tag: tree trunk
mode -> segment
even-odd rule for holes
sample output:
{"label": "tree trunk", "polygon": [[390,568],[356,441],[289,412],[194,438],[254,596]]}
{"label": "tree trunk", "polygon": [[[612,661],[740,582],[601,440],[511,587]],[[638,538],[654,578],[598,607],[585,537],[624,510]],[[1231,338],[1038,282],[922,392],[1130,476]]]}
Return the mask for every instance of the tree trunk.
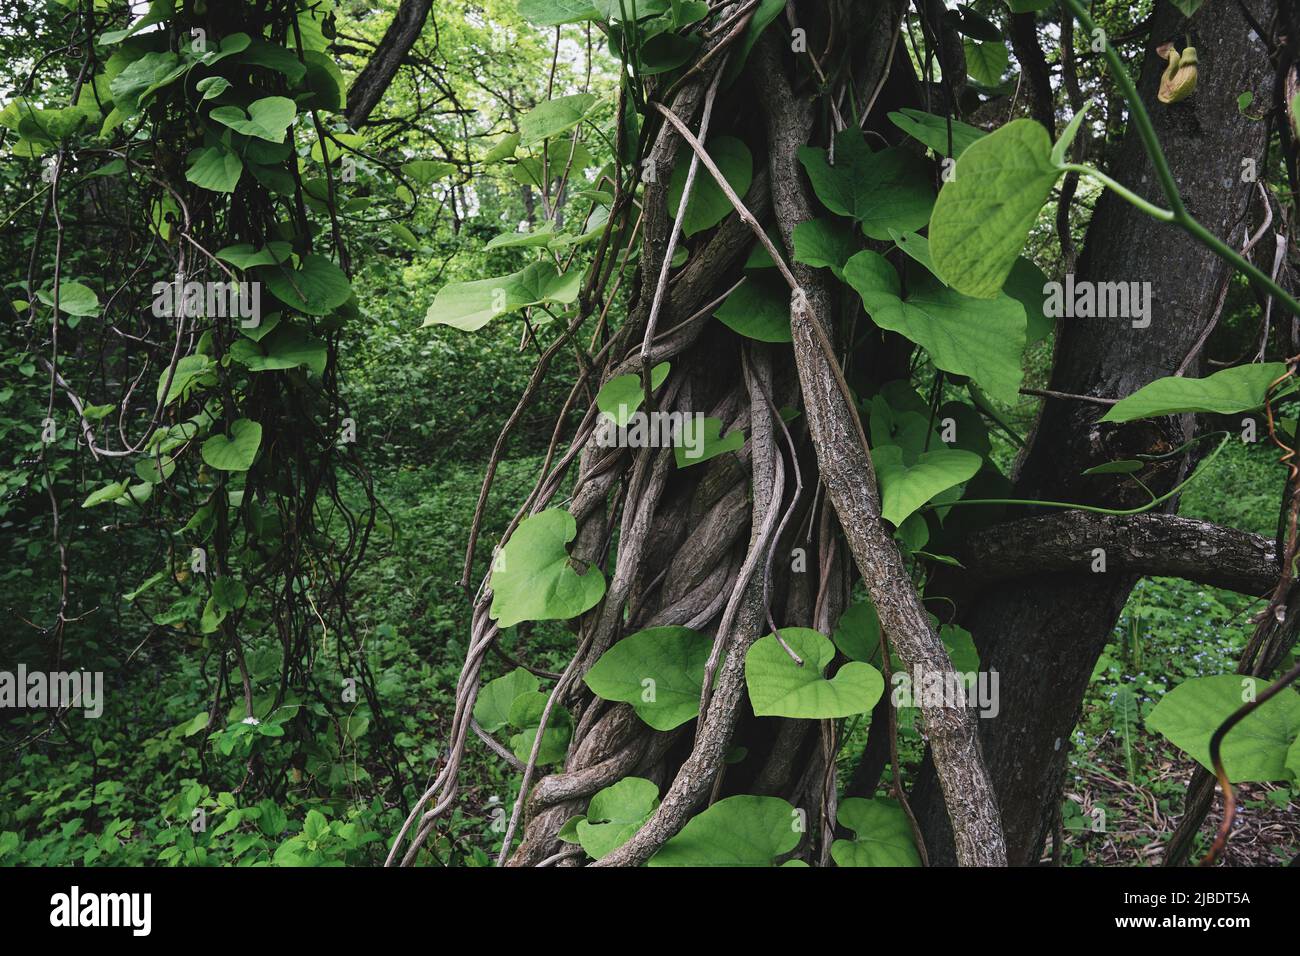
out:
{"label": "tree trunk", "polygon": [[[1037,863],[1059,794],[1072,733],[1095,662],[1109,639],[1136,577],[1118,565],[1103,573],[1051,573],[993,585],[974,597],[960,618],[975,637],[983,668],[1000,674],[1001,705],[998,717],[981,721],[984,750],[1000,801],[1011,864]],[[1120,399],[1156,378],[1175,374],[1212,320],[1227,267],[1187,235],[1151,218],[1108,191],[1099,201],[1079,266],[1079,280],[1152,283],[1151,326],[1138,329],[1122,318],[1061,318],[1057,324],[1057,344],[1051,390]],[[1245,90],[1266,101],[1272,70],[1264,47],[1235,4],[1220,4],[1191,34],[1200,56],[1200,82],[1194,96],[1172,106],[1158,103],[1155,96],[1164,61],[1153,52],[1158,44],[1177,37],[1184,18],[1170,2],[1159,2],[1138,86],[1190,212],[1213,232],[1240,247],[1247,208],[1258,187],[1243,180],[1243,160],[1263,169],[1265,125],[1238,112],[1234,100]],[[1173,450],[1193,435],[1191,420],[1164,419],[1116,426],[1098,425],[1099,407],[1088,402],[1047,400],[1015,477],[1015,498],[1046,498],[1124,508],[1143,503],[1119,490],[1113,476],[1081,477],[1083,470],[1109,460]],[[1129,129],[1111,176],[1150,200],[1163,204],[1154,171],[1135,129]],[[916,800],[934,862],[952,862],[947,823],[928,768],[918,783]],[[1157,494],[1170,489],[1185,475],[1186,461],[1174,467],[1150,468],[1141,476]],[[1188,366],[1188,374],[1202,374],[1200,354]]]}

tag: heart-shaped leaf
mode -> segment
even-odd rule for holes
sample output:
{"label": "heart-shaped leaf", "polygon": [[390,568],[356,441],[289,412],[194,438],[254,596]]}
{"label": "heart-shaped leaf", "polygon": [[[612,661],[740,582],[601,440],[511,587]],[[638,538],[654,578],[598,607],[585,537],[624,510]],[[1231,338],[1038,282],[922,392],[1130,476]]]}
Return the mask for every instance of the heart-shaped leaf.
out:
{"label": "heart-shaped leaf", "polygon": [[746,656],[745,671],[750,700],[755,716],[779,716],[813,719],[827,719],[869,712],[883,693],[884,681],[879,671],[867,664],[855,661],[844,664],[834,678],[826,679],[821,675],[836,653],[833,643],[817,631],[805,628],[786,628],[779,631],[783,640],[802,660],[803,664],[796,663],[773,635],[760,638],[750,648]]}
{"label": "heart-shaped leaf", "polygon": [[1226,414],[1255,410],[1263,406],[1270,385],[1287,373],[1285,363],[1265,363],[1240,366],[1222,370],[1204,378],[1167,377],[1155,380],[1112,406],[1100,421],[1118,422],[1190,412]]}
{"label": "heart-shaped leaf", "polygon": [[[701,167],[697,172],[682,224],[683,234],[688,237],[717,225],[733,211],[733,206],[711,175]],[[752,183],[753,164],[751,152],[741,140],[728,136],[720,136],[709,141],[705,147],[710,157],[737,196],[743,197]],[[675,218],[688,172],[691,153],[684,151],[679,156],[669,182],[667,201],[669,213]]]}
{"label": "heart-shaped leaf", "polygon": [[[549,698],[547,692],[523,693],[512,702],[508,720],[510,725],[519,730],[510,740],[512,751],[519,760],[526,762],[530,759],[531,753],[543,713]],[[548,764],[563,760],[572,736],[572,718],[568,711],[557,703],[550,712],[537,757],[537,764]]]}
{"label": "heart-shaped leaf", "polygon": [[[1186,680],[1165,695],[1147,717],[1146,727],[1161,734],[1213,773],[1209,748],[1210,738],[1222,722],[1251,699],[1257,699],[1272,682],[1236,675],[1221,675]],[[1291,689],[1285,689],[1275,697],[1265,702],[1234,726],[1223,739],[1221,752],[1224,767],[1231,782],[1287,781],[1289,753],[1300,735],[1300,696]]]}
{"label": "heart-shaped leaf", "polygon": [[285,138],[285,133],[297,114],[294,101],[282,96],[271,96],[256,100],[249,105],[247,113],[238,106],[222,106],[213,108],[208,115],[211,119],[245,135],[262,139],[274,143],[282,143]]}
{"label": "heart-shaped leaf", "polygon": [[673,451],[678,469],[702,463],[723,454],[740,449],[744,445],[745,437],[742,429],[736,427],[724,437],[721,433],[722,419],[708,417],[701,420],[691,417],[685,420],[679,440]]}
{"label": "heart-shaped leaf", "polygon": [[[908,108],[895,112],[889,112],[888,117],[896,126],[940,155],[958,158],[971,145],[988,134],[983,130],[959,121]],[[951,153],[949,149],[949,131],[951,127]]]}
{"label": "heart-shaped leaf", "polygon": [[518,272],[506,276],[445,285],[436,295],[426,314],[424,326],[443,324],[467,331],[474,331],[484,326],[493,318],[534,305],[550,302],[568,305],[577,299],[581,278],[581,270],[574,269],[562,274],[557,272],[555,266],[546,262],[537,262]]}
{"label": "heart-shaped leaf", "polygon": [[186,179],[198,186],[211,191],[227,193],[233,192],[243,171],[243,164],[238,155],[224,145],[219,143],[212,146],[202,148],[193,152],[186,173]]}
{"label": "heart-shaped leaf", "polygon": [[507,674],[489,682],[481,689],[473,711],[473,717],[486,732],[494,733],[508,724],[512,705],[520,695],[536,693],[540,686],[536,676],[523,668],[517,668]]}
{"label": "heart-shaped leaf", "polygon": [[882,516],[897,527],[916,510],[943,492],[972,478],[979,470],[982,464],[980,456],[964,450],[941,448],[920,454],[913,465],[904,465],[903,450],[897,446],[885,445],[872,449],[872,459],[881,493]]}
{"label": "heart-shaped leaf", "polygon": [[[640,375],[633,373],[613,377],[597,392],[596,401],[598,409],[610,418],[618,428],[624,427],[644,402],[644,389]],[[671,369],[671,364],[666,362],[652,367],[650,377],[652,391],[658,389],[666,379]]]}
{"label": "heart-shaped leaf", "polygon": [[[1021,359],[1026,337],[1025,309],[1020,303],[1000,291],[990,300],[973,299],[950,288],[926,272],[910,279],[906,299],[902,298],[898,275],[885,259],[875,252],[863,251],[851,258],[844,268],[845,278],[860,295],[875,325],[901,334],[925,349],[936,368],[972,378],[992,396],[1007,404],[1015,403],[1023,376]],[[928,248],[933,258],[936,249],[932,238]]]}
{"label": "heart-shaped leaf", "polygon": [[239,419],[231,425],[229,438],[226,434],[214,434],[201,445],[201,458],[211,467],[218,470],[236,472],[247,471],[252,465],[261,442],[262,428],[259,423],[246,419]]}
{"label": "heart-shaped leaf", "polygon": [[860,242],[849,226],[842,221],[827,218],[805,221],[796,225],[793,231],[794,256],[797,261],[816,268],[829,268],[837,279],[843,282],[843,266],[860,248]]}
{"label": "heart-shaped leaf", "polygon": [[906,150],[893,146],[873,153],[867,145],[863,135],[855,126],[837,134],[835,141],[835,165],[828,165],[826,150],[810,147],[800,147],[799,156],[820,201],[831,211],[858,221],[867,237],[888,240],[890,229],[913,231],[922,228],[930,218],[934,195],[925,166]]}
{"label": "heart-shaped leaf", "polygon": [[952,179],[943,186],[930,219],[929,238],[936,274],[957,291],[982,300],[997,297],[1061,171],[1051,160],[1052,143],[1045,128],[1034,120],[1022,119],[1013,121],[969,146],[957,161]]}
{"label": "heart-shaped leaf", "polygon": [[594,859],[601,859],[628,841],[651,816],[659,804],[659,789],[652,781],[638,777],[626,777],[593,795],[584,819],[577,820],[575,834],[584,851]]}
{"label": "heart-shaped leaf", "polygon": [[592,567],[580,575],[574,568],[565,545],[577,535],[576,521],[566,510],[552,508],[534,515],[521,522],[497,557],[491,577],[492,596],[491,617],[503,628],[525,621],[568,619],[579,615],[597,604],[604,595],[606,583],[599,569]]}
{"label": "heart-shaped leaf", "polygon": [[519,120],[520,146],[528,147],[569,130],[579,123],[597,100],[597,95],[588,93],[580,93],[554,98],[542,102]]}
{"label": "heart-shaped leaf", "polygon": [[[92,289],[79,282],[71,281],[64,281],[59,283],[58,309],[63,314],[82,317],[93,316],[99,313],[100,305],[97,295]],[[47,305],[53,307],[55,303],[53,292],[38,289],[37,298]]]}
{"label": "heart-shaped leaf", "polygon": [[283,303],[308,315],[324,315],[343,305],[352,297],[352,287],[345,273],[327,257],[312,253],[303,258],[297,271],[282,266],[265,267],[260,274],[272,293]]}
{"label": "heart-shaped leaf", "polygon": [[716,309],[714,316],[741,335],[763,342],[784,343],[793,341],[790,323],[790,289],[778,275],[752,274]]}
{"label": "heart-shaped leaf", "polygon": [[681,831],[664,845],[647,863],[652,867],[772,866],[775,858],[791,851],[799,844],[802,831],[799,813],[786,801],[776,797],[737,795],[719,801],[688,821]]}
{"label": "heart-shaped leaf", "polygon": [[592,692],[603,699],[629,703],[644,722],[656,730],[668,731],[697,716],[702,689],[704,671],[711,648],[711,640],[705,635],[686,627],[655,627],[625,637],[609,648],[585,675],[584,680]]}
{"label": "heart-shaped leaf", "polygon": [[852,797],[840,801],[837,816],[839,824],[855,832],[854,840],[837,840],[832,844],[831,856],[839,867],[919,867],[921,863],[908,817],[897,802],[888,798],[867,799]]}
{"label": "heart-shaped leaf", "polygon": [[847,657],[851,660],[866,662],[879,658],[880,646],[880,625],[877,612],[871,601],[867,599],[853,604],[843,612],[836,626],[832,636],[835,646]]}

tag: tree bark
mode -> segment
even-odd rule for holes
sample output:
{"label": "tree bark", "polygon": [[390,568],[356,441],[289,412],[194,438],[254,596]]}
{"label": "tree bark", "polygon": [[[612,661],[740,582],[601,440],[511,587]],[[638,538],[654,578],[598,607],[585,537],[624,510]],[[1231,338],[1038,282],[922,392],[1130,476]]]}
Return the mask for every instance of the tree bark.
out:
{"label": "tree bark", "polygon": [[1101,515],[1077,511],[1003,523],[972,535],[962,550],[963,564],[984,583],[1055,572],[1091,572],[1098,547],[1104,552],[1106,574],[1117,571],[1145,576],[1168,576],[1254,595],[1264,595],[1276,586],[1280,572],[1276,540],[1211,523],[1158,512],[1127,516]]}
{"label": "tree bark", "polygon": [[[980,721],[985,753],[1001,805],[1010,864],[1037,863],[1066,765],[1068,739],[1077,720],[1088,679],[1137,577],[1123,570],[1104,574],[1040,575],[988,587],[961,616],[976,640],[982,668],[1000,673],[1001,705],[998,717]],[[1051,389],[1069,393],[1121,399],[1156,378],[1173,375],[1212,318],[1217,289],[1227,267],[1187,235],[1145,215],[1109,191],[1098,203],[1080,265],[1080,280],[1152,283],[1152,314],[1149,328],[1135,328],[1124,318],[1060,318]],[[1194,96],[1172,106],[1158,103],[1155,95],[1164,61],[1153,52],[1156,44],[1182,36],[1186,20],[1171,3],[1158,1],[1138,86],[1188,208],[1210,230],[1237,243],[1254,184],[1242,181],[1243,159],[1263,169],[1264,124],[1246,118],[1234,104],[1245,90],[1266,98],[1272,73],[1262,41],[1253,34],[1236,4],[1220,4],[1191,35],[1200,55],[1200,82]],[[1041,413],[1016,476],[1014,498],[1072,500],[1116,508],[1142,504],[1110,476],[1081,477],[1083,470],[1105,461],[1173,450],[1190,437],[1192,423],[1187,417],[1113,426],[1097,425],[1097,408],[1089,402],[1049,401]],[[934,862],[954,859],[932,771],[924,767],[914,797]],[[1162,203],[1153,169],[1135,129],[1129,129],[1111,175],[1146,198]],[[1175,486],[1186,465],[1154,473],[1148,484],[1159,493]],[[1256,11],[1266,21],[1271,10]],[[1188,371],[1199,375],[1198,361]]]}
{"label": "tree bark", "polygon": [[432,0],[403,0],[387,30],[371,58],[352,84],[347,97],[346,116],[354,130],[365,122],[388,88],[405,58],[420,35],[432,5]]}

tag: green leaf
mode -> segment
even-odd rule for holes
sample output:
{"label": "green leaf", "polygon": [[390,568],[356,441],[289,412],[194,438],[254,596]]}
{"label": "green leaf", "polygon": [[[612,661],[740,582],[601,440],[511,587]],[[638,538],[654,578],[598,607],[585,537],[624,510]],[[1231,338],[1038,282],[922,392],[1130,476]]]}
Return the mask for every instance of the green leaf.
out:
{"label": "green leaf", "polygon": [[835,645],[845,656],[854,661],[867,662],[879,657],[880,647],[880,624],[877,612],[870,598],[853,604],[843,612],[832,634],[832,639]]}
{"label": "green leaf", "polygon": [[501,248],[544,246],[556,238],[557,234],[552,223],[548,222],[541,226],[529,232],[513,232],[503,233],[495,237],[483,246],[484,251]]}
{"label": "green leaf", "polygon": [[965,629],[953,624],[947,624],[940,627],[940,637],[947,650],[954,670],[961,674],[974,674],[979,670],[980,660],[972,635]]}
{"label": "green leaf", "polygon": [[186,172],[185,178],[199,187],[216,192],[228,193],[233,192],[239,182],[244,166],[239,156],[222,143],[196,150],[190,154],[190,164]]}
{"label": "green leaf", "polygon": [[[711,175],[701,166],[697,173],[683,219],[682,232],[688,237],[717,225],[733,212],[733,206]],[[743,198],[752,183],[753,162],[750,150],[741,140],[730,136],[719,136],[710,140],[705,147],[710,157],[736,195]],[[675,220],[684,188],[692,153],[684,150],[678,157],[668,186],[667,205],[670,214]]]}
{"label": "green leaf", "polygon": [[1227,414],[1254,410],[1263,407],[1269,385],[1287,373],[1285,363],[1266,363],[1239,366],[1223,370],[1204,378],[1167,377],[1155,380],[1112,406],[1100,420],[1104,422],[1122,422],[1187,412]]}
{"label": "green leaf", "polygon": [[1002,41],[979,42],[966,38],[963,43],[968,72],[977,81],[987,87],[994,87],[999,84],[1009,64],[1009,55],[1005,45]]}
{"label": "green leaf", "polygon": [[659,789],[652,781],[638,777],[626,777],[593,795],[585,818],[578,820],[575,827],[577,840],[588,855],[595,859],[601,859],[628,841],[652,815],[659,804]]}
{"label": "green leaf", "polygon": [[217,606],[227,611],[235,610],[244,606],[247,599],[247,588],[235,578],[224,576],[215,579],[212,583],[212,596]]}
{"label": "green leaf", "polygon": [[286,131],[296,116],[295,101],[279,96],[260,98],[249,105],[247,113],[239,106],[224,106],[213,108],[209,114],[209,118],[242,134],[275,143],[283,143]]}
{"label": "green leaf", "polygon": [[352,287],[345,273],[327,257],[317,254],[304,256],[297,270],[291,270],[283,266],[267,267],[260,274],[270,291],[285,304],[308,315],[324,315],[345,304],[352,296]]}
{"label": "green leaf", "polygon": [[201,447],[201,454],[203,461],[216,470],[238,472],[247,471],[252,465],[261,442],[262,428],[259,423],[246,419],[239,419],[230,426],[231,435],[216,434],[208,438]]}
{"label": "green leaf", "polygon": [[793,230],[794,256],[796,261],[817,268],[829,268],[836,279],[843,281],[843,266],[861,247],[853,231],[841,221],[830,219],[816,219],[798,223]]}
{"label": "green leaf", "polygon": [[174,52],[148,52],[125,67],[110,82],[110,91],[117,109],[127,116],[132,115],[138,111],[142,100],[155,91],[171,83],[188,69]]}
{"label": "green leaf", "polygon": [[[58,308],[60,312],[67,315],[84,317],[98,315],[100,308],[98,297],[94,291],[81,283],[73,281],[62,281],[59,285]],[[40,301],[51,307],[55,305],[53,292],[38,289],[37,297]]]}
{"label": "green leaf", "polygon": [[1004,292],[1021,303],[1025,310],[1027,343],[1032,344],[1044,339],[1055,329],[1055,318],[1048,315],[1046,309],[1047,297],[1044,291],[1049,279],[1031,259],[1021,256],[1015,261],[1004,286]]}
{"label": "green leaf", "polygon": [[[614,377],[601,388],[595,397],[598,409],[610,418],[618,428],[625,427],[633,415],[643,404],[645,394],[640,374],[630,373]],[[651,390],[657,390],[666,379],[671,369],[671,363],[664,362],[653,367],[650,372]]]}
{"label": "green leaf", "polygon": [[364,136],[360,134],[344,133],[336,133],[330,132],[323,138],[318,137],[316,141],[311,148],[310,155],[314,161],[324,164],[332,164],[343,155],[351,150],[357,149],[364,143]]}
{"label": "green leaf", "polygon": [[934,195],[924,164],[917,163],[914,156],[903,148],[891,147],[873,153],[866,144],[863,134],[854,127],[840,132],[835,138],[835,166],[828,165],[826,150],[801,146],[799,156],[820,201],[832,212],[855,219],[869,238],[887,240],[891,228],[902,232],[920,229],[929,221]]}
{"label": "green leaf", "polygon": [[197,354],[181,357],[171,375],[171,383],[164,401],[163,390],[168,381],[168,368],[164,368],[160,376],[156,392],[156,400],[168,405],[182,397],[195,385],[210,384],[216,380],[212,362],[206,355]]}
{"label": "green leaf", "polygon": [[832,858],[840,867],[919,867],[921,863],[908,817],[897,802],[888,798],[867,799],[851,797],[840,801],[837,814],[839,824],[855,832],[853,840],[835,840],[831,849]]}
{"label": "green leaf", "polygon": [[[875,325],[900,333],[926,350],[935,366],[951,373],[969,376],[993,397],[1007,404],[1015,404],[1022,378],[1021,356],[1025,343],[1025,311],[1019,302],[999,292],[993,300],[976,300],[963,295],[929,275],[913,278],[909,283],[907,299],[901,299],[898,275],[885,259],[875,252],[861,251],[845,265],[845,280],[858,291]],[[936,255],[933,237],[929,247],[932,256]]]}
{"label": "green leaf", "polygon": [[603,597],[606,585],[599,568],[591,567],[582,576],[575,571],[565,546],[577,535],[574,517],[564,510],[551,508],[522,521],[498,555],[491,576],[493,595],[490,615],[503,629],[524,621],[568,619],[579,615],[595,606]]}
{"label": "green leaf", "polygon": [[594,93],[580,93],[544,101],[519,119],[520,147],[528,147],[565,132],[579,124],[598,98]]}
{"label": "green leaf", "polygon": [[194,88],[203,94],[203,99],[208,100],[215,99],[230,88],[230,81],[224,77],[205,77],[195,84]]}
{"label": "green leaf", "polygon": [[520,135],[516,132],[506,134],[483,157],[483,163],[488,164],[499,162],[514,157],[519,145]]}
{"label": "green leaf", "polygon": [[99,36],[97,43],[104,46],[113,45],[135,34],[149,26],[168,20],[174,15],[174,6],[175,0],[153,0],[144,16],[127,28],[119,30],[107,32]]}
{"label": "green leaf", "polygon": [[291,253],[291,246],[289,242],[271,241],[260,249],[256,249],[249,243],[234,245],[225,247],[215,253],[216,257],[231,264],[240,269],[247,269],[261,265],[275,265],[288,259]]}
{"label": "green leaf", "polygon": [[325,342],[309,334],[305,329],[286,323],[280,323],[269,334],[255,341],[248,338],[241,338],[230,346],[230,356],[254,372],[283,370],[306,365],[318,376],[323,375],[328,357],[328,350]]}
{"label": "green leaf", "polygon": [[1172,0],[1175,6],[1187,17],[1191,17],[1202,5],[1205,0]]}
{"label": "green leaf", "polygon": [[[527,762],[530,758],[542,714],[549,698],[547,692],[522,693],[512,702],[509,717],[510,725],[519,729],[519,733],[512,735],[510,742],[512,751],[519,760]],[[572,718],[568,711],[557,703],[550,712],[536,763],[543,764],[553,763],[564,759],[572,734]]]}
{"label": "green leaf", "polygon": [[779,716],[814,719],[826,719],[870,712],[884,690],[884,679],[875,668],[865,663],[855,661],[844,664],[833,679],[825,679],[821,674],[834,656],[835,648],[831,641],[815,630],[804,628],[785,628],[779,634],[804,663],[797,664],[772,634],[761,638],[750,647],[745,659],[745,676],[753,711],[756,716]]}
{"label": "green leaf", "polygon": [[118,500],[126,490],[126,482],[113,482],[91,493],[82,503],[81,508],[91,508],[103,503]]}
{"label": "green leaf", "polygon": [[245,51],[241,53],[239,58],[242,62],[261,66],[279,73],[284,76],[294,85],[299,84],[306,74],[306,67],[294,52],[279,44],[258,39],[253,41]]}
{"label": "green leaf", "polygon": [[[1256,700],[1272,682],[1236,675],[1221,675],[1187,680],[1165,695],[1147,717],[1146,727],[1159,733],[1213,773],[1209,749],[1210,738],[1223,721],[1247,702],[1252,685]],[[1300,735],[1300,696],[1290,689],[1285,689],[1275,697],[1265,702],[1236,725],[1223,739],[1221,752],[1224,767],[1232,783],[1288,780],[1288,753]]]}
{"label": "green leaf", "polygon": [[921,453],[912,466],[904,465],[903,450],[894,444],[872,448],[872,459],[881,491],[882,516],[897,527],[910,515],[939,494],[968,480],[980,470],[982,459],[973,452],[944,448]]}
{"label": "green leaf", "polygon": [[1043,126],[1032,119],[1014,120],[970,146],[956,163],[953,178],[942,187],[930,220],[929,239],[937,275],[955,290],[978,299],[996,298],[1019,255],[1042,206],[1057,181],[1060,171],[1051,161],[1052,142]]}
{"label": "green leaf", "polygon": [[422,186],[444,178],[455,173],[458,169],[453,163],[442,161],[418,160],[401,164],[400,169],[406,176],[414,180]]}
{"label": "green leaf", "polygon": [[775,858],[793,850],[800,843],[799,815],[789,803],[777,797],[737,795],[719,801],[688,821],[681,831],[664,845],[647,863],[650,867],[772,866]]}
{"label": "green leaf", "polygon": [[611,646],[585,675],[584,682],[601,699],[629,703],[647,725],[659,731],[671,730],[694,718],[698,713],[705,667],[711,648],[711,640],[705,635],[686,627],[657,627],[643,630],[623,638]]}
{"label": "green leaf", "polygon": [[1088,99],[1072,118],[1051,151],[1051,160],[1053,164],[1059,166],[1066,162],[1066,153],[1077,134],[1088,111],[1094,103],[1093,99]]}
{"label": "green leaf", "polygon": [[[887,114],[891,122],[906,133],[940,155],[959,158],[968,147],[988,134],[983,130],[959,121],[908,108]],[[949,124],[951,124],[951,155],[949,151]]]}
{"label": "green leaf", "polygon": [[679,469],[702,463],[720,455],[740,449],[745,441],[743,430],[739,428],[734,429],[725,436],[721,436],[722,419],[709,417],[703,419],[697,436],[697,418],[689,417],[684,421],[680,438],[674,449],[675,462]]}
{"label": "green leaf", "polygon": [[486,733],[494,733],[509,724],[511,706],[520,695],[536,693],[540,686],[536,676],[521,667],[484,685],[473,708],[473,717]]}
{"label": "green leaf", "polygon": [[519,14],[535,26],[550,27],[600,18],[600,13],[590,0],[519,0]]}
{"label": "green leaf", "polygon": [[786,283],[778,276],[766,274],[751,274],[715,311],[714,316],[737,333],[755,340],[773,343],[792,343],[792,333],[790,325],[790,292]]}
{"label": "green leaf", "polygon": [[581,285],[581,270],[573,269],[566,273],[558,273],[554,265],[546,262],[537,262],[518,272],[506,276],[445,285],[437,294],[426,314],[424,326],[443,324],[467,331],[476,331],[497,316],[542,303],[552,302],[567,305],[576,300]]}

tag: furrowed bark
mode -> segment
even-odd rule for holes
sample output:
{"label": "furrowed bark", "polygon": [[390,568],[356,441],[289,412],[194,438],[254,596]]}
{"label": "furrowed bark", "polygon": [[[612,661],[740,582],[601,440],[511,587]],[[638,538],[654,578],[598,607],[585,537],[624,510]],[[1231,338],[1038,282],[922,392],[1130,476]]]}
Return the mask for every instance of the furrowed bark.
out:
{"label": "furrowed bark", "polygon": [[1173,577],[1248,594],[1263,595],[1276,585],[1280,574],[1276,539],[1244,532],[1205,521],[1158,513],[1121,516],[1074,512],[1007,522],[972,535],[963,547],[962,562],[979,580],[992,582],[1053,572],[1089,572],[1095,560],[1094,549],[1104,549],[1107,570],[1150,576]]}
{"label": "furrowed bark", "polygon": [[[907,666],[935,673],[953,672],[951,663],[909,579],[899,551],[881,517],[874,473],[856,414],[842,392],[821,340],[831,314],[829,291],[820,273],[796,263],[792,270],[802,289],[792,296],[791,319],[796,362],[821,477],[886,634]],[[1004,865],[1006,857],[997,804],[983,760],[973,717],[964,707],[948,708],[931,706],[921,708],[956,838],[958,860],[964,865]],[[812,126],[810,103],[795,99],[769,37],[755,47],[755,70],[765,106],[772,165],[773,203],[785,248],[793,249],[793,227],[814,217],[797,158],[797,149],[807,143]]]}
{"label": "furrowed bark", "polygon": [[[1000,713],[980,722],[984,749],[997,790],[1012,865],[1036,864],[1057,801],[1075,726],[1089,677],[1137,578],[1132,573],[1039,575],[984,588],[962,613],[962,623],[974,634],[983,669],[999,671]],[[1051,389],[1073,394],[1121,399],[1155,379],[1174,374],[1212,317],[1218,287],[1228,268],[1210,252],[1178,230],[1153,219],[1108,191],[1099,201],[1078,270],[1080,281],[1152,283],[1150,325],[1135,327],[1127,317],[1060,319]],[[1239,246],[1253,183],[1242,181],[1243,158],[1263,166],[1264,124],[1248,119],[1231,105],[1244,90],[1267,99],[1273,75],[1263,42],[1254,35],[1236,4],[1223,4],[1194,23],[1191,37],[1204,65],[1195,95],[1175,105],[1158,104],[1155,93],[1165,61],[1153,53],[1156,45],[1181,34],[1187,22],[1172,3],[1158,1],[1138,86],[1187,207],[1209,230]],[[1106,461],[1174,450],[1191,435],[1192,421],[1168,418],[1111,426],[1097,424],[1098,408],[1089,403],[1051,401],[1044,406],[1015,479],[1014,498],[1047,498],[1122,507],[1142,505],[1145,494],[1128,495],[1112,476],[1082,477],[1083,470]],[[1163,200],[1136,129],[1129,130],[1109,174],[1151,201]],[[930,771],[923,770],[914,800],[933,859],[952,861],[946,821]],[[1184,475],[1185,464],[1153,475],[1148,485],[1159,495]],[[1267,23],[1276,5],[1264,2],[1254,12]],[[1187,374],[1202,375],[1199,355]]]}
{"label": "furrowed bark", "polygon": [[371,58],[354,81],[348,93],[346,108],[347,119],[353,128],[357,128],[365,122],[388,88],[405,58],[418,38],[432,6],[432,0],[403,0],[390,25]]}

